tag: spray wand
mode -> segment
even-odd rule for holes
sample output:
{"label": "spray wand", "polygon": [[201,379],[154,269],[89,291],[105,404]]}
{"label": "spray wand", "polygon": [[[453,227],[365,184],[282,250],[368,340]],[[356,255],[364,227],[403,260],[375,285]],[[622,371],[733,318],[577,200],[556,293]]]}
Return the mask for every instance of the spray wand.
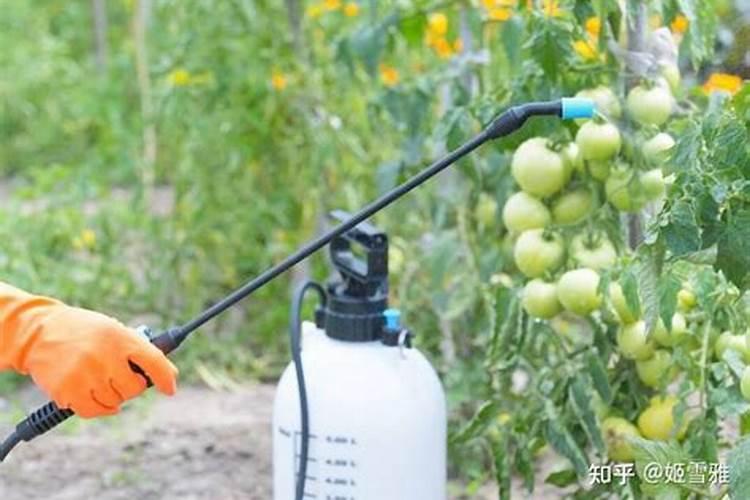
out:
{"label": "spray wand", "polygon": [[[511,107],[495,119],[480,133],[456,149],[435,162],[402,184],[392,189],[328,231],[309,242],[279,263],[268,269],[204,311],[184,325],[172,328],[157,334],[146,328],[139,329],[145,337],[165,354],[172,352],[194,331],[338,237],[349,231],[359,224],[411,191],[486,142],[508,135],[521,127],[530,116],[557,116],[564,119],[591,118],[594,113],[594,102],[588,99],[576,98],[564,98],[559,100],[528,103]],[[54,402],[48,402],[19,423],[12,434],[0,445],[0,463],[4,460],[13,448],[23,441],[27,442],[47,432],[75,414],[71,410],[59,408]],[[146,378],[149,386],[151,382],[141,368],[131,362],[130,369]]]}

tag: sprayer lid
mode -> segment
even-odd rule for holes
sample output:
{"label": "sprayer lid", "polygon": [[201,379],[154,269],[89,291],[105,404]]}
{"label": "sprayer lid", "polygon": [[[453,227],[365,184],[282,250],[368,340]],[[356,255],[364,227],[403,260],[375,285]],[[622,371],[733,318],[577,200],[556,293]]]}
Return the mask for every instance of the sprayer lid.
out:
{"label": "sprayer lid", "polygon": [[[324,315],[323,326],[327,335],[336,339],[357,342],[373,341],[381,338],[385,319],[383,313],[387,308],[388,286],[388,239],[386,234],[367,222],[363,222],[333,240],[330,245],[331,262],[340,276],[328,285],[328,300]],[[344,212],[338,211],[331,214],[334,219],[345,220],[350,216]]]}

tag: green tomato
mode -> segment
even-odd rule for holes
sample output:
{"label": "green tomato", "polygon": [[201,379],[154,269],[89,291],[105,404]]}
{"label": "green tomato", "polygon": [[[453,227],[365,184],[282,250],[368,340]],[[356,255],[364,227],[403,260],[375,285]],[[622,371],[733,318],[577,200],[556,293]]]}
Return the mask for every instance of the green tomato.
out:
{"label": "green tomato", "polygon": [[640,438],[641,434],[635,426],[623,418],[617,417],[607,417],[602,421],[601,426],[602,435],[606,444],[608,456],[612,461],[621,462],[631,462],[635,459],[634,451],[629,439],[635,437]]}
{"label": "green tomato", "polygon": [[591,213],[594,208],[594,197],[592,193],[589,189],[582,187],[561,194],[552,204],[552,218],[556,225],[570,225],[575,224],[587,218]]}
{"label": "green tomato", "polygon": [[502,214],[504,224],[510,231],[518,233],[531,229],[543,228],[550,223],[551,217],[549,210],[540,200],[522,191],[516,193],[509,197],[504,206]]}
{"label": "green tomato", "polygon": [[669,90],[661,86],[656,85],[650,88],[642,86],[636,86],[628,93],[626,104],[630,116],[637,122],[644,125],[654,125],[659,126],[665,123],[669,118],[671,114],[673,105],[673,97]]}
{"label": "green tomato", "polygon": [[600,161],[592,160],[588,162],[588,169],[591,176],[596,179],[600,181],[605,181],[609,176],[611,168],[610,160],[602,160]]}
{"label": "green tomato", "polygon": [[660,345],[666,347],[672,347],[682,342],[688,331],[686,319],[681,313],[677,312],[672,317],[672,322],[671,329],[667,330],[662,320],[659,318],[653,333],[653,339]]}
{"label": "green tomato", "polygon": [[561,265],[564,257],[564,245],[561,236],[555,233],[547,234],[541,229],[535,229],[522,232],[515,243],[514,252],[514,258],[517,266],[522,273],[528,277],[533,278],[540,277],[549,271],[553,271]]}
{"label": "green tomato", "polygon": [[746,366],[743,373],[740,386],[743,397],[748,401],[750,401],[750,366]]}
{"label": "green tomato", "polygon": [[665,193],[665,182],[660,168],[656,168],[642,173],[639,176],[639,180],[641,185],[644,198],[648,201],[654,201],[660,198]]}
{"label": "green tomato", "polygon": [[682,288],[678,293],[678,307],[681,311],[685,312],[689,312],[696,305],[697,301],[695,294],[691,290],[687,288]]}
{"label": "green tomato", "polygon": [[589,268],[595,270],[601,270],[610,268],[615,265],[617,258],[616,250],[610,240],[604,234],[593,236],[586,234],[579,234],[571,239],[569,252],[574,262],[581,267]]}
{"label": "green tomato", "polygon": [[562,309],[557,297],[556,285],[545,281],[541,279],[533,279],[525,285],[522,295],[522,304],[524,308],[531,316],[543,319],[549,319],[557,315]]}
{"label": "green tomato", "polygon": [[597,111],[602,114],[611,119],[617,119],[621,117],[622,113],[621,106],[618,98],[609,87],[603,86],[599,86],[594,88],[581,90],[575,96],[591,99],[593,100]]}
{"label": "green tomato", "polygon": [[620,320],[624,324],[630,324],[636,321],[639,317],[628,306],[626,298],[620,284],[616,282],[612,282],[609,287],[609,292],[610,300],[615,311]]}
{"label": "green tomato", "polygon": [[607,160],[612,158],[617,155],[621,147],[621,138],[620,133],[617,127],[610,123],[597,123],[593,121],[586,121],[578,131],[576,137],[576,141],[585,160]]}
{"label": "green tomato", "polygon": [[623,212],[637,212],[641,210],[646,202],[638,192],[637,186],[630,186],[634,179],[634,174],[630,168],[626,167],[620,166],[611,173],[605,184],[605,191],[607,199],[614,207]]}
{"label": "green tomato", "polygon": [[670,373],[672,369],[672,356],[667,350],[657,349],[652,357],[648,359],[636,361],[636,369],[639,379],[646,385],[653,388],[657,387],[662,384],[664,380],[671,378]]}
{"label": "green tomato", "polygon": [[653,343],[648,337],[645,322],[641,320],[635,322],[621,327],[617,335],[617,342],[620,352],[627,358],[637,360],[645,360],[651,357],[654,352],[654,347]]}
{"label": "green tomato", "polygon": [[566,166],[562,156],[547,147],[547,139],[536,137],[527,140],[516,149],[511,162],[512,175],[523,190],[532,195],[539,197],[549,196],[561,190],[566,182]]}
{"label": "green tomato", "polygon": [[661,73],[664,78],[668,83],[670,89],[673,94],[679,93],[680,89],[681,80],[681,76],[679,68],[676,64],[670,63],[662,65],[661,69]]}
{"label": "green tomato", "polygon": [[481,226],[489,227],[496,222],[498,205],[494,197],[486,193],[481,193],[475,208],[475,216]]}
{"label": "green tomato", "polygon": [[729,331],[725,331],[719,336],[714,345],[714,351],[717,359],[722,359],[724,352],[728,349],[736,351],[746,362],[750,361],[750,353],[748,350],[747,340],[745,335],[735,335]]}
{"label": "green tomato", "polygon": [[570,173],[571,176],[573,171],[577,171],[582,172],[584,169],[584,162],[582,154],[578,145],[574,142],[570,142],[564,146],[560,152],[566,165],[567,169]]}
{"label": "green tomato", "polygon": [[674,396],[658,397],[653,397],[648,407],[639,415],[638,422],[638,427],[642,435],[648,439],[665,441],[673,437],[680,439],[684,436],[687,430],[688,422],[686,417],[681,429],[675,429],[676,424],[674,418],[674,408],[677,404],[677,400]]}
{"label": "green tomato", "polygon": [[601,303],[601,298],[598,292],[599,280],[599,274],[594,270],[585,268],[581,268],[564,273],[560,278],[557,285],[557,289],[558,299],[565,309],[571,312],[584,316],[589,314],[598,309]]}
{"label": "green tomato", "polygon": [[660,132],[643,143],[642,152],[646,160],[652,164],[659,165],[665,162],[670,157],[671,152],[675,145],[675,140],[671,135],[665,132]]}

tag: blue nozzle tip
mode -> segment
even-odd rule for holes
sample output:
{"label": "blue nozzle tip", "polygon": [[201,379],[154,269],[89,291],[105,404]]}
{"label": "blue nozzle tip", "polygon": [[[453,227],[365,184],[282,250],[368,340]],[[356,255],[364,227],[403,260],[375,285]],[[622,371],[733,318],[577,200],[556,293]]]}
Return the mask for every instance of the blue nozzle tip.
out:
{"label": "blue nozzle tip", "polygon": [[400,317],[401,315],[400,310],[391,308],[384,310],[383,313],[386,324],[386,328],[391,330],[395,330],[400,329]]}
{"label": "blue nozzle tip", "polygon": [[592,99],[584,98],[562,98],[562,119],[588,118],[592,118],[595,111],[595,104]]}

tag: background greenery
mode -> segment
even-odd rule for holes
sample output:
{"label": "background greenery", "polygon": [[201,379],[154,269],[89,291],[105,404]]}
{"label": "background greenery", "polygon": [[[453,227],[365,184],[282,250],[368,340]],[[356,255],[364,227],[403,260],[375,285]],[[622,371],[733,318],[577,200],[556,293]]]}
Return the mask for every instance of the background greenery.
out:
{"label": "background greenery", "polygon": [[[608,52],[603,36],[592,41],[586,19],[621,20],[628,12],[625,2],[609,1],[341,1],[141,0],[74,2],[1,0],[0,5],[0,197],[0,272],[5,282],[115,315],[127,322],[166,326],[183,321],[281,258],[325,227],[327,211],[338,208],[354,210],[466,138],[508,104],[568,95],[601,82],[621,87],[628,76]],[[497,344],[517,285],[499,210],[514,184],[507,170],[512,149],[527,137],[544,134],[570,140],[574,130],[551,120],[533,122],[520,134],[480,152],[374,219],[391,234],[392,302],[406,310],[406,320],[440,372],[448,391],[454,431],[463,428],[454,450],[454,472],[479,485],[488,478],[486,443],[471,439],[483,422],[462,426],[483,402],[496,399],[506,357],[495,350],[513,351],[513,345]],[[304,274],[323,280],[329,271],[321,254],[208,326],[175,356],[185,380],[210,382],[247,379],[274,380],[288,360],[285,338],[290,288]],[[649,1],[654,26],[664,24],[682,35],[681,55],[686,91],[697,107],[709,104],[699,86],[716,70],[748,75],[740,54],[749,37],[739,2]],[[526,442],[513,467],[524,471],[540,443]],[[477,214],[484,195],[495,200],[496,225]],[[519,396],[504,392],[506,412],[520,404]],[[538,344],[531,349],[541,359],[550,354]],[[18,380],[2,376],[0,388]],[[445,15],[445,26],[430,15]]]}

